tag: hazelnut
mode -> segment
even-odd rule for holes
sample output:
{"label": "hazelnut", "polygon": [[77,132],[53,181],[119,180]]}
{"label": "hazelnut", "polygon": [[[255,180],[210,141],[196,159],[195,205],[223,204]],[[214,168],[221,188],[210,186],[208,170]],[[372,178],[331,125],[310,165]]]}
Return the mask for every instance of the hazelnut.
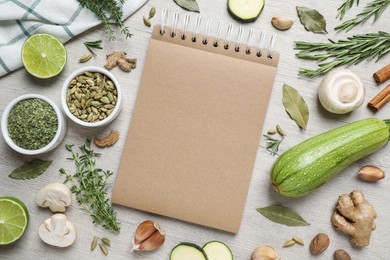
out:
{"label": "hazelnut", "polygon": [[317,255],[325,251],[328,247],[330,243],[330,240],[328,236],[324,233],[320,233],[316,235],[311,242],[310,246],[310,250],[313,255]]}

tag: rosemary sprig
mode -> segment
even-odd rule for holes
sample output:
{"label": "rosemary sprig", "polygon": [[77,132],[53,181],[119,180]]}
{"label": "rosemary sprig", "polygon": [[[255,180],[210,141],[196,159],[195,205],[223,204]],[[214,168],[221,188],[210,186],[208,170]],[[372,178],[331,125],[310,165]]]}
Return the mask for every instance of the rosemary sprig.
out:
{"label": "rosemary sprig", "polygon": [[276,155],[279,150],[279,147],[284,138],[283,136],[279,139],[274,138],[266,134],[262,135],[267,139],[266,144],[266,150],[270,152],[272,156]]}
{"label": "rosemary sprig", "polygon": [[62,167],[59,172],[67,177],[64,183],[71,181],[74,183],[71,187],[71,191],[76,194],[76,198],[79,203],[91,216],[95,224],[102,224],[107,229],[115,232],[119,232],[120,226],[116,218],[116,214],[111,206],[107,197],[107,180],[113,173],[109,171],[104,171],[101,169],[96,167],[96,163],[95,156],[99,156],[99,154],[94,152],[91,148],[91,140],[87,139],[84,145],[80,146],[79,148],[82,153],[82,156],[72,150],[73,145],[65,145],[66,149],[72,154],[72,157],[67,159],[74,161],[76,167],[76,171],[73,175],[68,174]]}
{"label": "rosemary sprig", "polygon": [[299,69],[299,76],[315,77],[324,74],[336,67],[344,65],[357,64],[364,60],[368,61],[374,58],[379,59],[390,51],[390,33],[380,31],[377,33],[372,33],[352,36],[347,38],[347,40],[340,40],[336,42],[329,39],[330,42],[322,43],[314,43],[297,41],[296,43],[295,49],[301,51],[295,54],[297,58],[322,61],[332,58],[333,60],[317,64],[319,68],[315,70],[307,69]]}
{"label": "rosemary sprig", "polygon": [[92,0],[78,0],[81,6],[88,9],[97,15],[100,20],[102,21],[107,34],[110,40],[115,40],[114,32],[110,25],[109,20],[111,19],[120,27],[122,35],[123,33],[127,40],[127,38],[131,37],[132,35],[129,30],[129,28],[125,26],[122,20],[123,13],[119,5],[120,4],[124,4],[125,0],[119,0],[119,3],[115,0],[102,0],[98,1]]}
{"label": "rosemary sprig", "polygon": [[93,48],[100,49],[104,49],[101,46],[102,40],[99,40],[95,41],[89,41],[83,42],[83,43],[90,52],[92,55],[96,56],[96,53],[91,49]]}
{"label": "rosemary sprig", "polygon": [[336,32],[337,31],[342,31],[344,30],[349,31],[357,25],[362,24],[367,21],[367,20],[373,16],[374,16],[374,22],[380,17],[383,12],[389,5],[390,4],[390,0],[373,0],[372,2],[367,4],[363,11],[356,16],[355,18],[348,20],[341,24],[335,27]]}
{"label": "rosemary sprig", "polygon": [[[356,0],[344,0],[343,4],[336,10],[338,10],[338,14],[337,14],[336,18],[340,17],[340,20],[343,19],[344,16],[347,10],[349,10],[353,5],[355,1]],[[359,0],[357,0],[356,3],[357,7],[359,4]]]}

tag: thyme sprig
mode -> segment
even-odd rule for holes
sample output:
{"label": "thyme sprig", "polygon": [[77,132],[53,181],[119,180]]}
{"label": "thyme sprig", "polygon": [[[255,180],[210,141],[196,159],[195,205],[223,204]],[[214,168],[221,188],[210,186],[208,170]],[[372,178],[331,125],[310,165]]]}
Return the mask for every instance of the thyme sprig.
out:
{"label": "thyme sprig", "polygon": [[[348,9],[352,8],[352,7],[355,1],[356,0],[344,0],[343,4],[337,9],[338,11],[338,13],[336,17],[337,19],[339,16],[340,20],[343,19],[344,16]],[[357,7],[359,4],[359,0],[357,0],[356,3]]]}
{"label": "thyme sprig", "polygon": [[78,0],[81,6],[88,9],[94,13],[102,21],[107,34],[110,40],[115,40],[114,31],[111,27],[109,21],[111,18],[120,28],[122,33],[126,38],[130,38],[132,35],[129,30],[129,28],[125,26],[124,22],[122,20],[123,13],[118,3],[124,4],[125,0],[119,0],[119,3],[115,0],[103,0],[99,1],[91,0]]}
{"label": "thyme sprig", "polygon": [[120,225],[116,218],[116,214],[113,209],[107,196],[107,180],[113,173],[109,171],[104,171],[101,169],[96,167],[96,163],[95,156],[99,156],[99,154],[94,152],[91,148],[91,140],[87,139],[84,145],[80,146],[81,155],[73,151],[73,145],[65,145],[66,149],[72,154],[72,157],[67,159],[74,161],[76,167],[76,171],[73,175],[67,173],[62,167],[59,172],[67,177],[64,183],[71,181],[74,183],[70,189],[76,196],[76,198],[79,203],[91,216],[95,224],[100,224],[107,229],[117,233],[120,229]]}
{"label": "thyme sprig", "polygon": [[99,40],[95,41],[89,41],[83,42],[83,43],[93,56],[96,56],[96,53],[92,50],[93,48],[98,49],[103,49],[101,45],[102,41],[103,40]]}
{"label": "thyme sprig", "polygon": [[344,30],[349,31],[356,26],[365,22],[373,16],[374,16],[374,22],[379,18],[384,11],[390,4],[390,0],[373,0],[372,2],[368,3],[364,9],[361,13],[357,14],[355,18],[348,20],[341,24],[335,27],[336,32],[337,31],[342,31]]}
{"label": "thyme sprig", "polygon": [[380,31],[377,33],[372,33],[352,36],[347,38],[347,40],[340,40],[336,42],[329,39],[330,42],[322,43],[314,43],[298,41],[295,42],[295,49],[301,51],[295,54],[297,58],[304,59],[315,60],[319,62],[329,59],[333,59],[330,61],[323,62],[318,64],[318,69],[314,70],[301,68],[298,75],[310,77],[315,77],[326,73],[336,67],[344,65],[357,64],[364,60],[368,61],[374,58],[380,59],[382,57],[390,51],[390,33]]}

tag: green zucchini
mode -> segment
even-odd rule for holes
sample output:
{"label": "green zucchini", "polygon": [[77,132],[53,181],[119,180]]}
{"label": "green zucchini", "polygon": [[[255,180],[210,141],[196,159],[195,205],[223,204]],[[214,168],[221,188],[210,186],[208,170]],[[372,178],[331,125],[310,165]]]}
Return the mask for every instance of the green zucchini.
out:
{"label": "green zucchini", "polygon": [[209,260],[233,260],[233,255],[230,249],[225,243],[218,241],[209,241],[211,242],[207,242],[203,247],[203,251],[204,250]]}
{"label": "green zucchini", "polygon": [[384,146],[388,142],[389,138],[390,120],[382,120],[374,118],[368,118],[339,127],[308,139],[286,151],[276,160],[272,168],[271,175],[272,185],[276,191],[285,196],[292,197],[298,197],[306,195],[322,185],[352,163],[370,154]]}
{"label": "green zucchini", "polygon": [[206,254],[202,248],[195,244],[186,242],[182,242],[174,247],[171,252],[170,255],[170,260],[209,260]]}
{"label": "green zucchini", "polygon": [[266,0],[228,0],[228,12],[236,19],[242,22],[252,22],[256,20],[259,16],[264,7],[265,2],[264,1]]}

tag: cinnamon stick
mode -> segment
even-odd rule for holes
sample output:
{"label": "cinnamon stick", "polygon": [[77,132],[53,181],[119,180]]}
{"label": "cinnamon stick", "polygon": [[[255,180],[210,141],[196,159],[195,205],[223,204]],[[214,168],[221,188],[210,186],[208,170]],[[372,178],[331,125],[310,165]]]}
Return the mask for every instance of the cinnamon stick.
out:
{"label": "cinnamon stick", "polygon": [[389,64],[373,74],[373,76],[378,85],[382,83],[390,78],[390,64]]}
{"label": "cinnamon stick", "polygon": [[375,111],[377,111],[389,101],[390,101],[390,84],[389,84],[382,90],[371,100],[369,101],[368,106],[369,107],[371,108]]}

